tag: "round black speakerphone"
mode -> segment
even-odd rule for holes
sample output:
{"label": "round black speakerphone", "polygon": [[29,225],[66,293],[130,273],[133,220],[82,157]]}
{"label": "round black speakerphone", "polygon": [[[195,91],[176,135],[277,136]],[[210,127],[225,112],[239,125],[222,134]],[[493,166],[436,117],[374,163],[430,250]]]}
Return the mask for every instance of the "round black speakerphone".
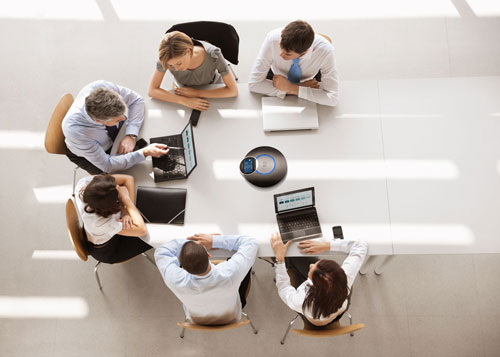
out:
{"label": "round black speakerphone", "polygon": [[248,182],[260,187],[267,187],[272,186],[278,183],[286,176],[287,170],[287,163],[285,158],[279,150],[268,146],[262,146],[251,150],[241,162],[240,165],[240,171]]}

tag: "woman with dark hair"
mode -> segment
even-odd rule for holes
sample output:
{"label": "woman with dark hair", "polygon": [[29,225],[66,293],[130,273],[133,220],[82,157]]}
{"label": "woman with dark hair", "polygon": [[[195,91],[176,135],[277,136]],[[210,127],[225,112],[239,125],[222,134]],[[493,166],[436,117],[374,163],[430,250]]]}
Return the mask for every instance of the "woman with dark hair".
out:
{"label": "woman with dark hair", "polygon": [[111,264],[126,261],[152,248],[151,246],[138,237],[147,235],[147,229],[140,213],[134,203],[135,198],[134,183],[134,177],[127,175],[116,175],[103,174],[81,178],[76,187],[76,201],[84,226],[84,232],[88,242],[88,252],[98,261]]}
{"label": "woman with dark hair", "polygon": [[[349,254],[341,266],[333,260],[321,259],[314,257],[295,257],[285,258],[286,251],[291,242],[283,243],[280,235],[276,233],[271,236],[271,244],[277,260],[276,269],[276,283],[280,298],[293,310],[300,314],[305,324],[311,329],[322,328],[339,320],[348,307],[351,288],[357,274],[367,254],[367,243],[357,241],[333,240],[329,242],[311,240],[299,242],[298,246],[303,253],[316,255],[328,251],[342,252]],[[293,280],[293,287],[287,270],[291,273]]]}

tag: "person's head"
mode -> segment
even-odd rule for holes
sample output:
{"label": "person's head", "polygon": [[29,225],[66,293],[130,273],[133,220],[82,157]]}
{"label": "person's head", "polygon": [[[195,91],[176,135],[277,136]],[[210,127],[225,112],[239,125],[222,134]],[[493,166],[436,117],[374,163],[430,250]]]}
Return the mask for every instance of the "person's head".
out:
{"label": "person's head", "polygon": [[159,51],[159,60],[164,69],[172,69],[179,71],[188,69],[193,53],[194,44],[191,38],[182,32],[174,31],[165,34],[160,44]]}
{"label": "person's head", "polygon": [[95,88],[85,99],[85,109],[87,113],[93,120],[108,126],[116,125],[119,122],[125,120],[125,114],[126,106],[120,95],[114,91],[108,88]]}
{"label": "person's head", "polygon": [[332,260],[322,259],[311,265],[308,276],[312,282],[312,286],[310,286],[303,304],[303,308],[310,308],[314,318],[326,317],[338,310],[347,298],[349,291],[347,284],[347,277],[344,271],[339,264]]}
{"label": "person's head", "polygon": [[280,49],[280,56],[285,60],[292,60],[297,58],[306,53],[313,43],[315,34],[311,26],[305,21],[298,20],[288,24],[281,32]]}
{"label": "person's head", "polygon": [[106,174],[102,174],[94,177],[88,185],[80,191],[80,198],[85,203],[84,210],[88,213],[94,213],[105,218],[121,211],[123,207],[123,205],[119,198],[118,191],[116,187],[116,182],[113,176]]}
{"label": "person's head", "polygon": [[188,272],[192,274],[198,275],[202,274],[206,272],[209,266],[209,254],[204,246],[193,241],[187,241],[183,246],[180,253],[179,258],[179,262],[182,268]]}

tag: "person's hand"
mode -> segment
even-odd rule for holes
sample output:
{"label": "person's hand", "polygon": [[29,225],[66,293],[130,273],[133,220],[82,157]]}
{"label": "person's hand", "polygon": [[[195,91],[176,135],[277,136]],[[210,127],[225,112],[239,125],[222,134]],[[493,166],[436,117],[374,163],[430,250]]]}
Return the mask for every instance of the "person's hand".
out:
{"label": "person's hand", "polygon": [[143,153],[145,157],[150,156],[157,158],[161,157],[169,152],[169,150],[166,145],[162,144],[154,143],[147,146],[143,149]]}
{"label": "person's hand", "polygon": [[292,241],[288,241],[285,245],[283,242],[281,237],[279,233],[275,233],[271,235],[270,241],[276,258],[278,262],[283,262],[287,250]]}
{"label": "person's hand", "polygon": [[277,89],[285,92],[288,94],[293,94],[297,95],[298,93],[298,86],[288,81],[289,80],[285,77],[280,75],[274,75],[273,78],[273,86]]}
{"label": "person's hand", "polygon": [[118,154],[125,154],[133,151],[134,148],[136,143],[136,139],[131,137],[131,136],[126,135],[121,141],[118,148],[117,153]]}
{"label": "person's hand", "polygon": [[126,201],[124,200],[130,199],[129,193],[128,189],[124,186],[115,185],[118,192],[119,198],[122,201]]}
{"label": "person's hand", "polygon": [[196,242],[199,244],[203,245],[207,250],[211,250],[212,249],[213,235],[219,235],[217,234],[205,234],[199,233],[189,237],[186,239],[191,240]]}
{"label": "person's hand", "polygon": [[298,246],[302,253],[311,254],[319,254],[330,250],[330,242],[326,242],[313,240],[308,240],[306,241],[302,241],[298,243]]}
{"label": "person's hand", "polygon": [[176,95],[178,95],[186,97],[198,97],[198,90],[195,89],[190,87],[179,87],[174,89],[174,91]]}
{"label": "person's hand", "polygon": [[319,82],[315,79],[314,78],[307,81],[305,81],[299,84],[301,86],[305,87],[316,88],[316,89],[320,88]]}
{"label": "person's hand", "polygon": [[131,216],[127,214],[125,216],[124,214],[120,220],[122,222],[123,226],[123,230],[130,229],[137,226],[133,221]]}
{"label": "person's hand", "polygon": [[207,110],[209,108],[210,104],[206,99],[198,98],[183,97],[181,103],[182,104],[190,108],[198,110],[203,111]]}

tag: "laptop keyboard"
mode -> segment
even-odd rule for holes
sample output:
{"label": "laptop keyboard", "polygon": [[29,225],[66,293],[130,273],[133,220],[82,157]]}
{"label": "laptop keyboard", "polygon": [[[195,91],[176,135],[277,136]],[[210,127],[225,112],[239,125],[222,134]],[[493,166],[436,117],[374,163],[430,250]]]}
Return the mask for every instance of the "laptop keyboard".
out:
{"label": "laptop keyboard", "polygon": [[[159,176],[164,180],[179,178],[183,178],[186,176],[185,159],[180,150],[170,150],[168,154],[163,156],[159,158],[153,158],[153,166],[160,169],[164,172]],[[180,135],[175,135],[177,136],[172,136],[160,138],[156,138],[155,142],[164,144],[169,146],[176,147],[183,147],[182,139]]]}
{"label": "laptop keyboard", "polygon": [[315,211],[306,214],[288,217],[280,217],[278,221],[279,228],[281,232],[288,232],[306,229],[310,228],[317,227],[318,217]]}

